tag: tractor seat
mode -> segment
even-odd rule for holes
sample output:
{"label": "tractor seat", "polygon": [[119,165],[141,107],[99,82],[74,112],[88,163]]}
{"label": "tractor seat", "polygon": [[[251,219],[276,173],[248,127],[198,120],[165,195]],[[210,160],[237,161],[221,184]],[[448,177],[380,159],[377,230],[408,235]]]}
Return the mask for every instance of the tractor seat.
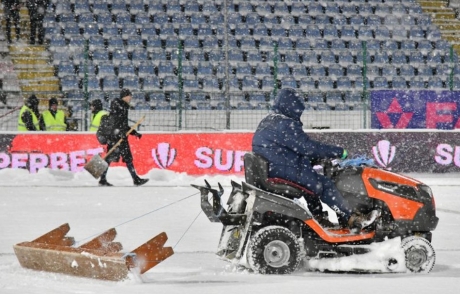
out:
{"label": "tractor seat", "polygon": [[244,156],[245,179],[247,183],[252,185],[260,189],[283,196],[287,198],[292,199],[303,197],[307,198],[315,194],[313,192],[293,182],[279,178],[268,178],[268,161],[263,157],[252,152],[247,152]]}

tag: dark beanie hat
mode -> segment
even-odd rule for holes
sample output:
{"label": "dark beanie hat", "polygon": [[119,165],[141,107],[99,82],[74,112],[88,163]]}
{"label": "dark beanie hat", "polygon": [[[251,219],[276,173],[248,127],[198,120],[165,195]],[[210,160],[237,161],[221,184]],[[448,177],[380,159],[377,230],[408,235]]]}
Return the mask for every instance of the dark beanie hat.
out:
{"label": "dark beanie hat", "polygon": [[33,107],[38,105],[39,103],[39,101],[37,97],[35,97],[37,96],[33,94],[27,99],[26,104],[29,107]]}
{"label": "dark beanie hat", "polygon": [[132,94],[130,90],[125,88],[123,88],[120,93],[120,98],[123,98],[127,96],[131,96]]}
{"label": "dark beanie hat", "polygon": [[97,112],[103,109],[103,107],[102,103],[100,99],[96,99],[91,102],[91,106],[95,107],[94,108],[94,111]]}
{"label": "dark beanie hat", "polygon": [[55,98],[51,98],[49,101],[49,106],[56,105],[58,105],[58,100]]}

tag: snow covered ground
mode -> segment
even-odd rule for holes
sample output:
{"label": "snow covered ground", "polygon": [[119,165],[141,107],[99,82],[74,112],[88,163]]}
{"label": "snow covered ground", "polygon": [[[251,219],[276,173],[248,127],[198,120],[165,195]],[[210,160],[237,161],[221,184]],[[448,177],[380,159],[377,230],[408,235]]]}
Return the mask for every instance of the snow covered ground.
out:
{"label": "snow covered ground", "polygon": [[[409,174],[431,186],[434,192],[440,222],[433,236],[433,245],[438,256],[433,271],[427,275],[405,274],[343,274],[300,271],[288,276],[266,276],[238,270],[229,264],[218,259],[214,255],[222,226],[216,223],[211,223],[201,211],[198,191],[190,187],[190,183],[203,184],[203,177],[198,178],[166,171],[153,170],[148,174],[150,182],[144,187],[133,187],[127,169],[119,167],[110,169],[108,178],[116,187],[97,187],[97,182],[86,172],[75,174],[68,172],[45,170],[33,175],[23,170],[0,170],[0,293],[26,294],[81,293],[115,294],[122,293],[189,293],[193,294],[216,293],[316,293],[415,293],[420,294],[447,293],[458,293],[457,285],[460,281],[460,205],[460,174]],[[71,228],[69,235],[81,244],[88,241],[109,228],[115,227],[118,233],[116,240],[123,244],[124,250],[130,251],[164,230],[168,235],[169,239],[166,245],[174,247],[174,255],[142,276],[142,280],[134,277],[124,282],[109,282],[25,269],[20,266],[13,252],[13,244],[32,240],[64,223],[69,223]],[[228,195],[230,180],[242,181],[237,177],[208,176],[211,184],[222,183]]]}

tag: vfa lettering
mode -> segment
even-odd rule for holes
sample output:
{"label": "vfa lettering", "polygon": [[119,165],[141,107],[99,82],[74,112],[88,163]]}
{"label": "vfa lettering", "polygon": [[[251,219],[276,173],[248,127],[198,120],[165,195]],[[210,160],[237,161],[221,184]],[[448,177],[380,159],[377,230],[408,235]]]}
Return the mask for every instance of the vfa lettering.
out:
{"label": "vfa lettering", "polygon": [[243,169],[244,163],[243,156],[248,151],[231,150],[227,150],[217,149],[213,150],[212,148],[206,147],[200,147],[195,151],[196,159],[193,161],[196,167],[204,169],[208,169],[214,167],[220,171],[230,171],[241,172]]}
{"label": "vfa lettering", "polygon": [[435,161],[439,164],[444,165],[449,165],[453,163],[457,166],[460,167],[460,146],[452,146],[448,144],[439,144],[436,149]]}
{"label": "vfa lettering", "polygon": [[377,128],[390,129],[394,128],[398,129],[411,128],[446,129],[456,129],[460,128],[460,110],[459,105],[460,92],[441,91],[440,93],[432,91],[420,91],[412,92],[410,91],[403,95],[396,91],[377,91],[372,94],[372,109],[373,113],[372,122],[372,127]]}

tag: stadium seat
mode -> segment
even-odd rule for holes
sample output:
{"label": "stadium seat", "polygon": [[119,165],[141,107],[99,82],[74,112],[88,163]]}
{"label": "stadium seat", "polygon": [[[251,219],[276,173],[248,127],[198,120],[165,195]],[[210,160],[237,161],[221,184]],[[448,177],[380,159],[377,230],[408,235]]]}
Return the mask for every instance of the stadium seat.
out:
{"label": "stadium seat", "polygon": [[[263,62],[263,58],[261,52],[257,50],[250,50],[246,52],[246,62],[250,64],[253,67],[262,62]],[[251,48],[254,49],[254,48],[255,47]]]}
{"label": "stadium seat", "polygon": [[410,89],[423,89],[425,88],[425,84],[422,77],[418,76],[414,76],[410,79],[409,83]]}
{"label": "stadium seat", "polygon": [[401,42],[401,50],[405,50],[406,52],[412,50],[416,50],[416,42],[413,40],[404,40],[402,41]]}
{"label": "stadium seat", "polygon": [[350,107],[354,107],[357,105],[362,103],[362,91],[346,91],[345,93],[344,91],[344,96],[345,104],[349,106]]}
{"label": "stadium seat", "polygon": [[332,107],[336,108],[337,106],[341,109],[345,110],[346,109],[341,107],[344,102],[342,96],[342,92],[337,90],[332,90],[327,92],[326,93],[326,104],[327,104],[331,107]]}
{"label": "stadium seat", "polygon": [[382,65],[382,76],[390,78],[397,75],[397,66],[399,65],[391,64],[386,64]]}
{"label": "stadium seat", "polygon": [[392,89],[406,89],[408,88],[405,77],[400,76],[393,76],[391,79]]}
{"label": "stadium seat", "polygon": [[65,92],[74,91],[78,91],[79,89],[79,79],[74,75],[69,75],[61,78],[61,90]]}
{"label": "stadium seat", "polygon": [[162,87],[164,91],[178,91],[179,87],[179,85],[177,77],[175,76],[168,75],[163,78],[163,87]]}
{"label": "stadium seat", "polygon": [[108,8],[108,3],[104,1],[93,1],[92,6],[92,11],[94,14],[99,15],[102,13],[108,13],[110,12]]}
{"label": "stadium seat", "polygon": [[258,63],[255,67],[255,76],[259,78],[262,78],[266,76],[271,76],[271,67],[268,63],[262,62],[264,63]]}
{"label": "stadium seat", "polygon": [[126,3],[124,0],[112,0],[111,7],[111,13],[115,15],[121,14],[127,12],[127,8]]}
{"label": "stadium seat", "polygon": [[432,76],[428,78],[427,84],[427,88],[431,90],[442,90],[446,88],[445,85],[442,80],[441,77],[437,76]]}
{"label": "stadium seat", "polygon": [[138,70],[137,74],[139,78],[147,78],[147,77],[155,75],[155,69],[154,65],[151,62],[145,61],[138,64]]}
{"label": "stadium seat", "polygon": [[337,26],[341,26],[349,24],[347,19],[344,15],[340,14],[335,14],[333,15],[332,16],[332,24],[336,25]]}
{"label": "stadium seat", "polygon": [[312,65],[318,64],[319,62],[318,56],[314,50],[307,50],[309,51],[304,51],[302,55],[302,64],[309,66]]}
{"label": "stadium seat", "polygon": [[[340,54],[341,53],[346,49],[346,46],[345,41],[342,40],[337,38],[337,39],[330,40],[331,44],[330,48],[335,52],[335,50],[340,50]],[[336,55],[338,55],[337,53]]]}
{"label": "stadium seat", "polygon": [[351,51],[344,51],[339,54],[338,55],[338,62],[340,65],[345,67],[351,64],[354,64],[354,59],[353,55]]}
{"label": "stadium seat", "polygon": [[202,86],[203,91],[209,92],[212,93],[219,93],[221,92],[218,79],[214,77],[208,77],[203,79]]}
{"label": "stadium seat", "polygon": [[291,66],[292,71],[292,75],[298,79],[300,79],[300,78],[308,75],[308,72],[306,66],[303,64],[295,64]]}
{"label": "stadium seat", "polygon": [[206,16],[215,15],[213,14],[218,14],[219,12],[217,9],[216,4],[215,6],[214,2],[209,2],[205,1],[202,6],[202,14]]}
{"label": "stadium seat", "polygon": [[290,68],[288,64],[284,63],[278,63],[277,68],[275,71],[275,73],[279,79],[286,76],[291,76]]}
{"label": "stadium seat", "polygon": [[182,64],[182,68],[181,75],[182,73],[182,78],[190,79],[194,79],[196,78],[195,71],[195,67],[193,63],[187,61],[183,61]]}
{"label": "stadium seat", "polygon": [[102,79],[108,76],[114,76],[115,74],[115,69],[111,61],[107,62],[102,62],[97,65],[97,74],[98,78]]}
{"label": "stadium seat", "polygon": [[122,62],[129,59],[128,57],[128,53],[125,48],[116,48],[112,53],[112,62],[114,65],[118,65]]}
{"label": "stadium seat", "polygon": [[308,11],[309,15],[314,16],[322,15],[324,13],[323,8],[323,6],[318,2],[309,2],[308,5]]}
{"label": "stadium seat", "polygon": [[365,17],[363,15],[357,14],[353,14],[349,19],[349,23],[356,29],[358,29],[360,27],[365,25]]}
{"label": "stadium seat", "polygon": [[143,79],[142,86],[142,90],[147,91],[157,91],[161,89],[161,86],[159,78],[155,76],[148,76]]}
{"label": "stadium seat", "polygon": [[[85,62],[83,62],[78,65],[77,64],[78,71],[78,75],[81,79],[82,78],[86,75],[92,75],[96,73],[96,68],[92,63],[88,61],[87,63]],[[74,65],[75,67],[75,64]]]}
{"label": "stadium seat", "polygon": [[270,92],[274,90],[274,85],[275,81],[273,80],[273,76],[266,76],[262,78],[261,85],[261,90],[265,92]]}
{"label": "stadium seat", "polygon": [[348,25],[343,25],[340,30],[341,38],[342,40],[347,41],[355,40],[356,38],[356,34],[355,30],[352,26]]}
{"label": "stadium seat", "polygon": [[410,51],[408,56],[409,62],[409,63],[413,65],[417,65],[424,64],[425,63],[424,58],[421,51]]}
{"label": "stadium seat", "polygon": [[[291,15],[295,16],[293,17],[308,16],[309,18],[309,15],[305,13],[306,11],[305,3],[302,1],[303,2],[298,2],[292,1],[291,6]],[[299,22],[300,24],[300,21]]]}
{"label": "stadium seat", "polygon": [[333,80],[329,77],[318,77],[318,89],[322,91],[328,92],[333,90],[334,86],[334,84]]}
{"label": "stadium seat", "polygon": [[134,65],[129,61],[122,61],[118,66],[118,77],[123,78],[129,77],[132,76],[136,76],[135,69]]}
{"label": "stadium seat", "polygon": [[344,75],[342,66],[336,63],[332,63],[334,64],[330,64],[327,68],[328,76],[335,80],[339,77],[343,76]]}
{"label": "stadium seat", "polygon": [[192,92],[196,92],[200,91],[200,87],[199,82],[195,77],[190,76],[190,77],[183,79],[182,82],[184,92],[190,93]]}
{"label": "stadium seat", "polygon": [[120,86],[118,77],[116,76],[107,76],[102,79],[102,90],[106,92],[109,91],[116,91],[120,90]]}
{"label": "stadium seat", "polygon": [[90,51],[101,50],[105,48],[105,41],[102,36],[98,35],[90,35],[88,41],[88,47]]}
{"label": "stadium seat", "polygon": [[146,14],[146,12],[143,0],[131,0],[126,4],[128,4],[127,6],[129,9],[130,14],[136,16],[136,20],[139,15]]}
{"label": "stadium seat", "polygon": [[315,83],[315,82],[314,78],[310,77],[301,77],[299,81],[299,89],[306,92],[316,88]]}
{"label": "stadium seat", "polygon": [[212,65],[208,62],[198,62],[196,66],[197,70],[197,73],[198,77],[207,78],[209,75],[209,77],[213,75],[213,70]]}
{"label": "stadium seat", "polygon": [[307,25],[305,29],[305,34],[306,38],[312,40],[316,40],[321,39],[321,34],[320,30],[318,26],[314,24],[310,24],[312,25]]}
{"label": "stadium seat", "polygon": [[296,79],[292,76],[285,76],[280,79],[281,83],[281,88],[290,88],[297,89],[297,83]]}
{"label": "stadium seat", "polygon": [[255,77],[251,75],[247,75],[242,78],[242,91],[249,92],[259,91],[259,81]]}
{"label": "stadium seat", "polygon": [[331,40],[338,39],[338,31],[336,27],[337,26],[331,25],[326,25],[323,30],[323,38],[326,40],[333,41]]}
{"label": "stadium seat", "polygon": [[67,46],[66,41],[63,35],[52,35],[49,42],[49,50],[55,52],[59,51],[63,51],[67,50]]}
{"label": "stadium seat", "polygon": [[333,51],[330,50],[320,51],[319,59],[320,63],[326,66],[330,64],[336,63],[336,57]]}
{"label": "stadium seat", "polygon": [[100,91],[101,89],[100,85],[100,81],[98,77],[94,74],[90,74],[82,78],[81,83],[82,81],[82,86],[83,90],[94,91]]}
{"label": "stadium seat", "polygon": [[373,89],[388,89],[389,87],[388,81],[386,77],[382,76],[378,76],[380,77],[375,77],[373,81]]}
{"label": "stadium seat", "polygon": [[381,50],[377,51],[375,55],[374,54],[373,62],[374,64],[379,65],[389,64],[390,62],[389,56],[388,55],[386,51],[379,51]]}
{"label": "stadium seat", "polygon": [[391,56],[391,63],[397,65],[399,65],[406,64],[408,60],[404,52],[399,50],[397,51],[395,51]]}
{"label": "stadium seat", "polygon": [[415,71],[413,66],[409,64],[402,64],[399,69],[400,71],[400,75],[406,78],[409,78],[414,76],[415,75]]}
{"label": "stadium seat", "polygon": [[60,78],[70,75],[75,75],[75,68],[73,63],[69,61],[65,61],[67,62],[62,62],[58,64],[57,69],[57,76]]}
{"label": "stadium seat", "polygon": [[109,55],[107,50],[105,49],[100,49],[98,48],[91,52],[91,56],[92,62],[96,65],[102,62],[106,62],[109,61]]}

